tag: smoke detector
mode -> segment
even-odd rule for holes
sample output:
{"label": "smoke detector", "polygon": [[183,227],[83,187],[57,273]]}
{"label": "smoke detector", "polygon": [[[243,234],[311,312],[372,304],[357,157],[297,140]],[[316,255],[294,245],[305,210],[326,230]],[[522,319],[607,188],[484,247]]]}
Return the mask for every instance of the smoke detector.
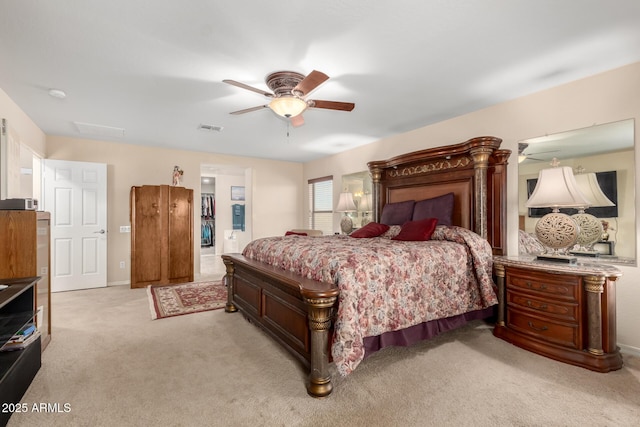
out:
{"label": "smoke detector", "polygon": [[207,124],[200,124],[198,127],[199,130],[207,131],[212,132],[222,132],[223,128],[222,126],[213,125]]}
{"label": "smoke detector", "polygon": [[63,90],[55,89],[51,88],[48,92],[49,95],[55,98],[61,99],[65,99],[66,98],[66,94]]}

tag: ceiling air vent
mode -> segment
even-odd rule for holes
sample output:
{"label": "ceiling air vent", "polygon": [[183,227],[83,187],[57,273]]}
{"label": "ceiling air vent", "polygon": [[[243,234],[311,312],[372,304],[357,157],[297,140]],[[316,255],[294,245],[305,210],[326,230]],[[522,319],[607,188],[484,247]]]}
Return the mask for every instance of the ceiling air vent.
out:
{"label": "ceiling air vent", "polygon": [[87,135],[109,137],[120,138],[124,137],[125,133],[125,129],[121,128],[99,125],[77,122],[73,122],[78,129],[79,133]]}
{"label": "ceiling air vent", "polygon": [[224,129],[222,128],[224,127],[220,126],[205,124],[200,124],[198,127],[199,130],[207,131],[212,132],[220,132]]}

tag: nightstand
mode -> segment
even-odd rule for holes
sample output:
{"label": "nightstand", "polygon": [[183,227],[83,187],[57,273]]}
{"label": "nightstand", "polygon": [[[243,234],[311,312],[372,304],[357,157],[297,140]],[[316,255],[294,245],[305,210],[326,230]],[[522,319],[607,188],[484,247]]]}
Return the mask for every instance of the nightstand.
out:
{"label": "nightstand", "polygon": [[494,335],[522,348],[559,361],[583,367],[594,371],[603,372],[620,369],[622,365],[622,358],[616,344],[616,313],[615,282],[622,272],[613,266],[587,261],[572,265],[552,262],[537,261],[533,256],[498,257],[494,257],[494,268],[498,290],[499,306],[497,323],[494,329]]}

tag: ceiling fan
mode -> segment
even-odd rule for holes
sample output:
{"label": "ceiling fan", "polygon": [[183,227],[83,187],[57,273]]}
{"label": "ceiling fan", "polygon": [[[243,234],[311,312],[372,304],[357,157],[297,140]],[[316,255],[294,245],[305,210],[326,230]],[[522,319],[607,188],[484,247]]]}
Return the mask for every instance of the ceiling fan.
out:
{"label": "ceiling fan", "polygon": [[232,112],[230,114],[237,115],[268,108],[277,114],[288,119],[294,127],[300,126],[305,123],[302,114],[307,108],[315,108],[345,111],[352,111],[355,106],[355,103],[307,99],[306,96],[329,78],[326,74],[315,70],[306,75],[291,71],[279,71],[269,74],[264,81],[273,92],[268,92],[234,80],[226,79],[222,82],[261,94],[272,99],[268,104],[258,106]]}
{"label": "ceiling fan", "polygon": [[542,159],[531,156],[535,156],[549,153],[558,152],[559,150],[542,151],[542,152],[528,154],[523,152],[529,147],[529,143],[522,143],[518,142],[518,163],[521,163],[525,160],[546,161],[546,159]]}

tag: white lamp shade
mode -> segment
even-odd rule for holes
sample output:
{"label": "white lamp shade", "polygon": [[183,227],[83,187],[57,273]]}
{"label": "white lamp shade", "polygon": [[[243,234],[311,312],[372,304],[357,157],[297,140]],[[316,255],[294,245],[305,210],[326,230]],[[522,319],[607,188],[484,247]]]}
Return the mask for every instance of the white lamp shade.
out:
{"label": "white lamp shade", "polygon": [[371,199],[371,194],[364,194],[361,199],[359,207],[360,212],[367,212],[371,211],[372,200]]}
{"label": "white lamp shade", "polygon": [[277,114],[281,116],[290,118],[294,117],[302,113],[307,107],[307,103],[303,100],[299,98],[291,96],[284,96],[275,98],[269,103],[269,107]]}
{"label": "white lamp shade", "polygon": [[348,192],[344,192],[340,194],[339,201],[335,211],[340,212],[353,212],[357,210],[354,202],[352,193]]}
{"label": "white lamp shade", "polygon": [[526,207],[537,208],[547,207],[554,208],[566,208],[590,206],[590,201],[580,192],[571,168],[567,166],[544,169],[540,171],[537,184],[530,198],[526,203]]}
{"label": "white lamp shade", "polygon": [[587,206],[596,207],[615,206],[615,204],[603,193],[601,188],[598,183],[595,173],[591,172],[592,173],[577,174],[575,177],[576,182],[580,190],[591,203],[583,207],[589,207]]}

